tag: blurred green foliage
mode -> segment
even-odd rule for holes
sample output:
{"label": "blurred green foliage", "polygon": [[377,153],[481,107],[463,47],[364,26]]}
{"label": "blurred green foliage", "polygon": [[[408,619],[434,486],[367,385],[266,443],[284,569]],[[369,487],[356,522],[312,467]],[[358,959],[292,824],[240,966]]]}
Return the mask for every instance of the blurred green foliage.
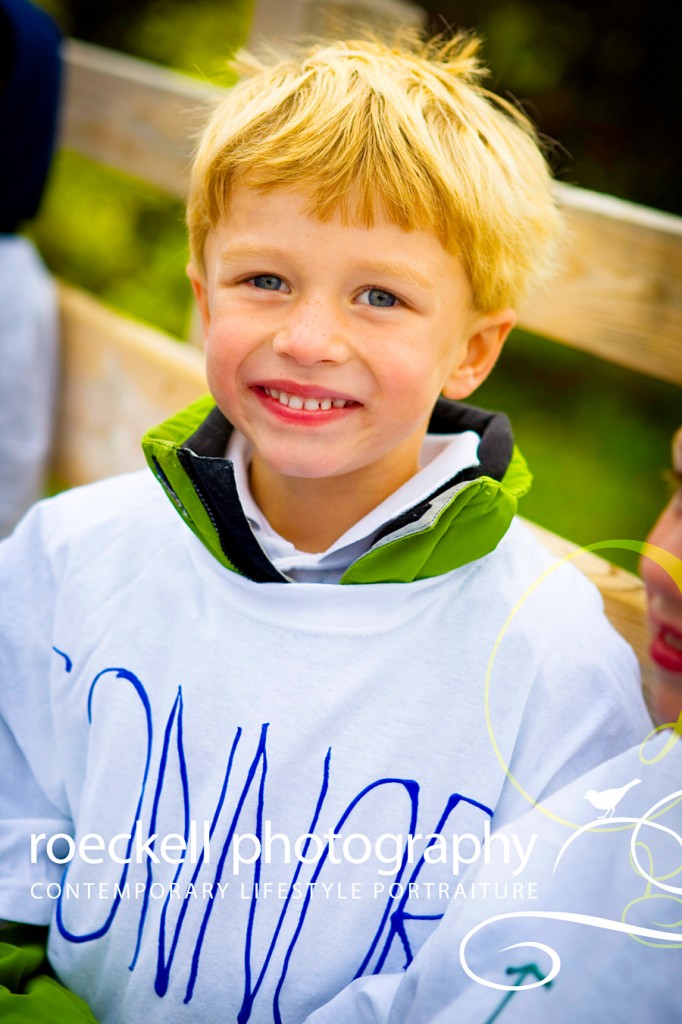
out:
{"label": "blurred green foliage", "polygon": [[129,50],[144,58],[169,65],[202,78],[207,77],[225,82],[225,67],[228,56],[245,42],[252,15],[252,0],[199,0],[195,3],[189,3],[185,0],[156,0],[147,7],[140,10],[139,16],[127,37]]}
{"label": "blurred green foliage", "polygon": [[184,272],[187,256],[182,204],[145,183],[96,164],[77,154],[64,150],[57,153],[40,215],[30,230],[49,267],[57,274],[100,296],[104,301],[151,322],[180,337],[186,336],[191,293]]}
{"label": "blurred green foliage", "polygon": [[37,4],[50,12],[67,35],[167,65],[202,78],[220,74],[229,55],[245,43],[251,22],[254,0],[134,0],[99,0],[98,4],[90,0],[36,0]]}
{"label": "blurred green foliage", "polygon": [[674,5],[660,4],[649,11],[637,0],[500,0],[419,0],[430,15],[430,30],[437,33],[447,27],[473,29],[484,39],[484,58],[493,71],[489,80],[493,89],[519,101],[546,136],[557,141],[553,160],[559,177],[563,180],[668,211],[682,213],[677,139],[682,90],[678,48],[679,34]]}
{"label": "blurred green foliage", "polygon": [[[537,481],[520,509],[526,516],[582,544],[616,537],[642,539],[667,497],[662,475],[669,462],[669,438],[681,419],[680,390],[520,332],[514,332],[490,380],[473,396],[478,405],[507,411]],[[674,209],[674,205],[636,191],[648,172],[632,171],[640,155],[630,144],[623,112],[639,110],[622,83],[643,71],[645,33],[577,4],[461,0],[456,3],[424,3],[454,25],[477,26],[487,39],[485,55],[495,69],[492,86],[523,99],[543,130],[573,146],[573,158],[556,150],[564,175],[580,184]],[[31,231],[54,272],[98,294],[103,300],[182,337],[186,336],[192,297],[184,273],[186,250],[181,204],[148,186],[64,151],[56,159],[45,204]],[[69,33],[204,77],[221,76],[227,55],[246,39],[251,11],[251,0],[151,0],[120,0],[115,4],[93,5],[87,0],[42,0]],[[649,147],[650,195],[671,176],[665,138]],[[614,550],[612,560],[634,569],[634,557]],[[633,125],[646,134],[649,130],[641,118]],[[443,21],[433,18],[433,30],[443,29]],[[627,14],[633,5],[626,1],[620,10]]]}
{"label": "blurred green foliage", "polygon": [[[534,485],[520,507],[521,514],[580,544],[617,539],[643,540],[670,495],[664,472],[670,467],[670,440],[682,420],[682,406],[679,387],[649,378],[519,330],[513,332],[493,373],[471,400],[484,407],[505,411],[513,423],[515,438],[534,472]],[[607,552],[608,559],[636,572],[636,557],[626,551]]]}

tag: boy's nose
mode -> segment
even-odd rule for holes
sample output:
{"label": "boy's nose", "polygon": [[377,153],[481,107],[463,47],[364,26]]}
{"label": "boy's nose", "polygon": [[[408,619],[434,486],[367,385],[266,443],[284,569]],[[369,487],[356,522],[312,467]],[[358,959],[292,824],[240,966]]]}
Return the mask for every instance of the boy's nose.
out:
{"label": "boy's nose", "polygon": [[278,354],[288,356],[301,365],[314,365],[321,362],[343,362],[347,355],[347,348],[343,338],[341,328],[331,310],[323,304],[306,303],[293,310],[285,322],[280,325],[272,340],[273,350]]}

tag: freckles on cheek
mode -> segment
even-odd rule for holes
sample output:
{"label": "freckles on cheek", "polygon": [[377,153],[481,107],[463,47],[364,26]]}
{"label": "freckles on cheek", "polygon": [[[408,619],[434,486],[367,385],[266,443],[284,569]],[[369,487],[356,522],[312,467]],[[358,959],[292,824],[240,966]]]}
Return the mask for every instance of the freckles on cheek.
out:
{"label": "freckles on cheek", "polygon": [[238,358],[238,354],[237,339],[229,332],[224,329],[214,328],[209,333],[207,339],[206,348],[207,360],[217,366],[235,365]]}
{"label": "freckles on cheek", "polygon": [[223,393],[234,390],[236,383],[236,366],[234,361],[231,357],[230,349],[222,340],[217,344],[215,338],[209,338],[206,350],[206,375],[209,388],[215,396],[217,390]]}

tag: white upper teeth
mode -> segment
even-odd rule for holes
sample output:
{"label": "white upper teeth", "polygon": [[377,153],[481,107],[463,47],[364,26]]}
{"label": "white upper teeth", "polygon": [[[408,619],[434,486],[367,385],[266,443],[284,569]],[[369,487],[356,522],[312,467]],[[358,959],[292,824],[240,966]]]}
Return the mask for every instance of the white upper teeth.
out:
{"label": "white upper teeth", "polygon": [[264,389],[267,395],[277,400],[283,405],[287,406],[295,410],[305,409],[307,411],[327,411],[333,408],[342,408],[349,404],[346,400],[340,399],[320,398],[322,399],[307,398],[297,395],[293,395],[277,389],[265,387]]}

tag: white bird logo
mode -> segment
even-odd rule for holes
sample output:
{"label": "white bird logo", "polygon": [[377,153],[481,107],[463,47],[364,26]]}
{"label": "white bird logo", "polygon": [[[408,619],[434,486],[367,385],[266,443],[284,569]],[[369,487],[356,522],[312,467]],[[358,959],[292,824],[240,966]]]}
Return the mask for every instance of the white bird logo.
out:
{"label": "white bird logo", "polygon": [[609,818],[613,816],[617,805],[628,790],[641,782],[641,779],[634,779],[627,784],[621,787],[601,791],[589,790],[585,795],[585,799],[589,801],[595,809],[604,811],[598,818]]}

